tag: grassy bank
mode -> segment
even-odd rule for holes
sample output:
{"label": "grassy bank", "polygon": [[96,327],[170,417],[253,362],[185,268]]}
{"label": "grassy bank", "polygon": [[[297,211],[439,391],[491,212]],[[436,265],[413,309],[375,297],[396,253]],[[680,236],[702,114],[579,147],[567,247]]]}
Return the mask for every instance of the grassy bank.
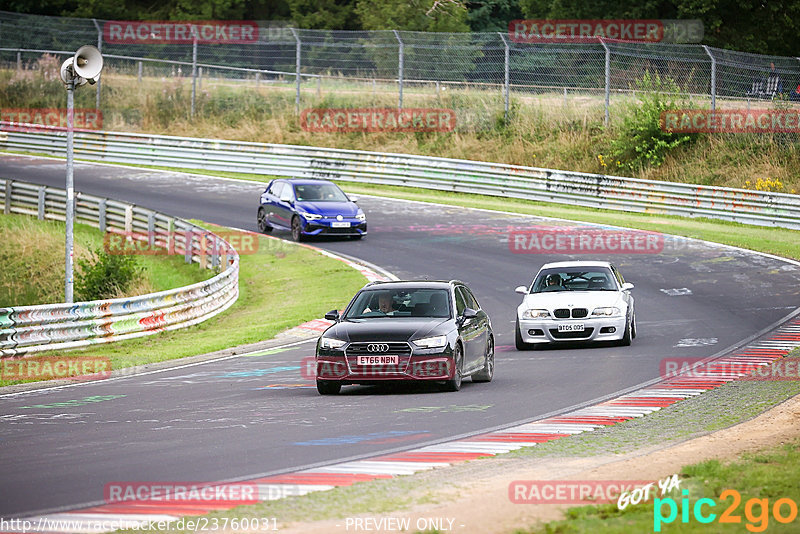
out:
{"label": "grassy bank", "polygon": [[[57,221],[39,221],[33,217],[21,215],[0,215],[0,264],[3,268],[0,272],[0,307],[21,306],[64,302],[64,270],[65,224]],[[203,271],[196,265],[186,265],[181,257],[169,256],[135,256],[135,262],[142,273],[127,290],[116,293],[108,298],[126,297],[185,286],[210,278],[214,274],[209,270]],[[74,228],[74,267],[76,286],[80,281],[80,260],[91,260],[92,254],[103,248],[103,233],[89,225],[76,224]]]}
{"label": "grassy bank", "polygon": [[[145,76],[142,81],[110,70],[103,75],[102,129],[173,135],[396,152],[480,160],[671,181],[789,192],[800,190],[800,152],[795,134],[699,134],[695,140],[667,151],[661,166],[616,167],[615,143],[627,143],[631,134],[624,128],[624,119],[643,107],[641,101],[629,96],[616,96],[612,101],[611,126],[604,126],[603,95],[546,93],[512,93],[510,115],[505,119],[501,91],[477,87],[466,90],[447,88],[437,91],[434,85],[411,85],[404,90],[404,106],[447,108],[457,113],[456,131],[443,133],[317,133],[303,130],[294,106],[294,92],[290,83],[256,83],[254,79],[235,81],[203,78],[197,93],[196,116],[191,118],[191,78]],[[17,72],[12,70],[0,71],[0,108],[64,108],[63,88],[54,75],[58,62],[50,59],[39,62],[38,70]],[[314,82],[303,86],[301,108],[397,107],[396,88],[390,85],[378,86],[328,78],[318,88]],[[76,107],[94,108],[95,92],[86,89],[76,92]],[[789,103],[753,102],[751,107],[765,109],[788,107]],[[707,101],[679,102],[672,104],[708,107]],[[725,105],[743,107],[738,102]],[[629,149],[636,150],[632,140]]]}
{"label": "grassy bank", "polygon": [[[67,351],[47,351],[42,357],[62,356],[110,357],[112,370],[196,355],[269,339],[286,329],[319,317],[332,308],[342,308],[365,282],[362,275],[342,262],[322,255],[310,249],[287,242],[267,237],[260,237],[254,253],[240,255],[240,294],[236,303],[226,311],[198,325],[145,337]],[[220,228],[194,221],[198,225],[214,230]],[[0,381],[0,387],[18,382]],[[182,262],[182,257],[172,259]]]}

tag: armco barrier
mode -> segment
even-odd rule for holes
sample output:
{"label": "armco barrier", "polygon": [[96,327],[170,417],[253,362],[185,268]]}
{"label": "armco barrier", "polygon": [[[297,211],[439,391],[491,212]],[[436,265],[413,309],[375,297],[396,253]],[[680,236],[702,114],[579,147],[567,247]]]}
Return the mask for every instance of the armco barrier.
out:
{"label": "armco barrier", "polygon": [[[749,224],[800,229],[800,196],[787,194],[656,181],[465,160],[349,150],[139,134],[83,131],[75,134],[75,153],[78,158],[110,162],[237,172],[291,177],[318,178],[375,184],[396,185],[526,199],[596,208],[721,219]],[[0,150],[21,151],[60,156],[65,154],[65,133],[56,129],[0,122],[0,127],[8,137],[0,140]]]}
{"label": "armco barrier", "polygon": [[[219,236],[178,219],[122,202],[76,193],[75,222],[98,227],[101,231],[139,235],[150,241],[149,246],[169,246],[184,256],[187,262],[197,262],[203,267],[218,269],[220,273],[206,281],[175,289],[135,297],[85,302],[0,308],[0,357],[18,356],[53,349],[64,349],[143,336],[197,324],[223,311],[232,305],[238,297],[239,258],[237,252]],[[66,195],[64,190],[0,178],[0,199],[4,214],[32,214],[43,220],[65,220]]]}

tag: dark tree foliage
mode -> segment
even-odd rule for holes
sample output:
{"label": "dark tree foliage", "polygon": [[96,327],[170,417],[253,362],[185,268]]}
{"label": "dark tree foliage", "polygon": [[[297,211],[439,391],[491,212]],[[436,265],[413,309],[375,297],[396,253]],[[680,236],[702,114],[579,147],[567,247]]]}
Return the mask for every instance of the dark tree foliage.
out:
{"label": "dark tree foliage", "polygon": [[743,51],[796,57],[800,51],[800,0],[635,0],[304,0],[48,0],[0,0],[0,10],[27,13],[107,19],[149,20],[236,19],[289,21],[302,28],[359,30],[366,29],[391,29],[429,31],[505,31],[510,20],[522,18],[599,19],[701,19],[706,32],[703,44]]}

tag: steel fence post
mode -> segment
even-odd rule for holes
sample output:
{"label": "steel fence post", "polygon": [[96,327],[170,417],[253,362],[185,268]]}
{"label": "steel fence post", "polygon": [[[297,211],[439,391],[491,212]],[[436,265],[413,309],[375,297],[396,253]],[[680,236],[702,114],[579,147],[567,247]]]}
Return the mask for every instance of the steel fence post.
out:
{"label": "steel fence post", "polygon": [[706,53],[709,57],[711,61],[711,84],[710,88],[711,102],[711,110],[715,112],[716,106],[716,59],[710,51],[708,46],[702,44],[702,46]]}
{"label": "steel fence post", "polygon": [[610,109],[609,111],[610,103],[610,56],[611,58],[610,50],[602,38],[599,38],[600,42],[605,50],[605,70],[604,74],[605,82],[605,101],[604,105],[605,109],[604,116],[604,125],[608,127],[610,116]]}
{"label": "steel fence post", "polygon": [[295,74],[296,80],[295,103],[296,114],[300,114],[300,96],[301,74],[300,75],[301,67],[301,51],[302,43],[296,28],[289,28],[295,38],[296,42]]}
{"label": "steel fence post", "polygon": [[13,181],[8,178],[5,182],[4,210],[4,214],[6,215],[10,214],[11,199],[12,191],[12,187]]}
{"label": "steel fence post", "polygon": [[399,34],[398,30],[392,30],[398,42],[398,82],[399,86],[398,105],[398,109],[403,109],[403,87],[404,65],[404,44]]}
{"label": "steel fence post", "polygon": [[197,30],[196,26],[192,26],[193,47],[192,50],[192,82],[191,105],[191,117],[193,118],[195,114],[196,96],[197,68],[197,53],[198,45]]}
{"label": "steel fence post", "polygon": [[501,32],[497,32],[500,36],[504,44],[505,53],[504,56],[504,120],[508,122],[509,104],[510,69],[510,47],[505,35]]}
{"label": "steel fence post", "polygon": [[[97,45],[98,51],[102,53],[103,33],[96,19],[92,19],[98,34],[97,39]],[[100,111],[101,94],[101,90],[102,80],[98,75],[96,85],[96,110]]]}

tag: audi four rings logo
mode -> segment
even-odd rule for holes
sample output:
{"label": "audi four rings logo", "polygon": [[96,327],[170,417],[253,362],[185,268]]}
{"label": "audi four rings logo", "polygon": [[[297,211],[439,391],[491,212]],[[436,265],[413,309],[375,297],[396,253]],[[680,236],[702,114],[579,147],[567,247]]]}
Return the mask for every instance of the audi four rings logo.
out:
{"label": "audi four rings logo", "polygon": [[386,352],[390,349],[388,344],[376,344],[372,343],[374,344],[368,344],[367,347],[367,351],[372,352]]}

